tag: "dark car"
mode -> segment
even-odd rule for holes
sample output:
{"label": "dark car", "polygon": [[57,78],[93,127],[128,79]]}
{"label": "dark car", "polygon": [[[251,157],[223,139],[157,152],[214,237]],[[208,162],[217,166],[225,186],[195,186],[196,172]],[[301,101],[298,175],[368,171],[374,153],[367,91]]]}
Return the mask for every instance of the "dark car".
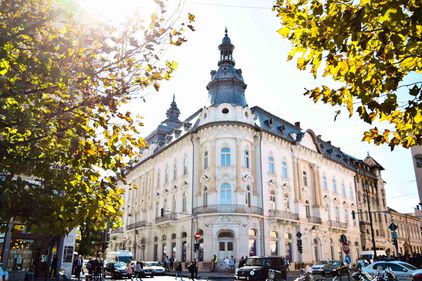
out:
{"label": "dark car", "polygon": [[324,267],[324,271],[323,275],[326,276],[348,275],[348,266],[342,261],[329,261]]}
{"label": "dark car", "polygon": [[[266,278],[271,278],[271,280],[277,281],[286,280],[287,274],[287,268],[283,257],[271,256],[254,256],[252,257],[248,257],[246,262],[244,266],[236,270],[235,275],[235,280],[246,280],[251,281],[255,280],[260,281],[268,279]],[[271,276],[268,275],[271,269]]]}
{"label": "dark car", "polygon": [[127,267],[126,263],[119,261],[115,261],[117,262],[111,262],[107,264],[106,265],[104,269],[105,275],[108,275],[115,279],[120,279],[124,277],[127,277],[127,273],[126,269]]}

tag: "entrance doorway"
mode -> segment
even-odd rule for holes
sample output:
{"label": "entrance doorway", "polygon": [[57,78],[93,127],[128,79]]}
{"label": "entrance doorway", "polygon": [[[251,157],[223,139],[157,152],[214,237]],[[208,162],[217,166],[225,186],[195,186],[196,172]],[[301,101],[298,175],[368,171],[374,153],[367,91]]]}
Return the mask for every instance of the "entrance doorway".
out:
{"label": "entrance doorway", "polygon": [[219,261],[223,261],[227,256],[230,259],[231,256],[236,256],[234,252],[234,235],[232,231],[225,230],[225,231],[220,232],[218,236],[218,257]]}

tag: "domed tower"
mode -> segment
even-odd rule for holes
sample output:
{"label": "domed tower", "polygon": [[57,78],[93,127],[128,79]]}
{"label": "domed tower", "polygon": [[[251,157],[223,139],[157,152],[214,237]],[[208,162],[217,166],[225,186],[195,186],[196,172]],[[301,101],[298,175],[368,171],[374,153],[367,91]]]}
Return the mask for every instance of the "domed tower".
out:
{"label": "domed tower", "polygon": [[225,30],[225,35],[221,43],[218,48],[220,51],[220,59],[218,63],[219,67],[217,71],[213,70],[211,72],[211,81],[207,84],[207,89],[209,93],[210,105],[213,106],[217,106],[223,103],[227,103],[236,106],[246,107],[247,105],[244,92],[247,86],[243,80],[241,69],[235,69],[235,63],[233,56],[234,45],[232,44],[227,32],[227,27]]}

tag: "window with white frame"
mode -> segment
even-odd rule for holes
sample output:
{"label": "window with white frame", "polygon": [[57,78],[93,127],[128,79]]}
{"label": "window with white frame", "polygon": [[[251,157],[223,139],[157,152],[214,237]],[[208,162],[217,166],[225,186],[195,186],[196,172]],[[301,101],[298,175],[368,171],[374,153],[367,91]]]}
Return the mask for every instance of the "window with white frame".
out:
{"label": "window with white frame", "polygon": [[323,190],[326,191],[328,190],[328,186],[327,179],[326,175],[323,175],[322,180],[322,182]]}
{"label": "window with white frame", "polygon": [[270,204],[269,209],[274,210],[275,210],[276,204],[276,198],[275,191],[272,190],[270,193]]}
{"label": "window with white frame", "polygon": [[268,159],[268,172],[273,175],[275,173],[274,160],[273,156],[269,156]]}
{"label": "window with white frame", "polygon": [[183,175],[187,175],[188,171],[188,160],[187,155],[184,156],[183,165]]}
{"label": "window with white frame", "polygon": [[251,207],[251,186],[249,185],[246,186],[245,200],[245,204],[247,207]]}
{"label": "window with white frame", "polygon": [[282,177],[285,179],[287,179],[288,175],[288,170],[287,163],[286,161],[282,161]]}
{"label": "window with white frame", "polygon": [[336,180],[333,176],[332,181],[332,193],[336,194],[337,193],[337,189]]}
{"label": "window with white frame", "polygon": [[203,190],[203,205],[205,208],[208,204],[208,188],[205,186]]}
{"label": "window with white frame", "polygon": [[231,188],[230,184],[226,183],[223,183],[220,189],[220,204],[226,205],[231,204]]}
{"label": "window with white frame", "polygon": [[187,198],[186,193],[183,193],[182,204],[182,212],[186,212],[187,210]]}
{"label": "window with white frame", "polygon": [[246,148],[244,151],[243,149],[243,167],[249,169],[250,167],[250,159],[249,152]]}
{"label": "window with white frame", "polygon": [[308,178],[307,173],[306,171],[302,171],[303,180],[303,184],[304,186],[308,186]]}
{"label": "window with white frame", "polygon": [[230,148],[226,147],[223,147],[221,150],[221,166],[230,166],[231,164],[231,152]]}
{"label": "window with white frame", "polygon": [[166,164],[165,169],[165,182],[163,183],[167,184],[169,179],[169,166],[170,165]]}
{"label": "window with white frame", "polygon": [[174,162],[173,173],[173,180],[176,180],[177,178],[178,168],[177,161],[175,158]]}
{"label": "window with white frame", "polygon": [[208,151],[206,151],[204,152],[203,165],[204,169],[208,169],[209,165],[209,162]]}
{"label": "window with white frame", "polygon": [[308,201],[305,201],[305,208],[306,214],[306,218],[310,218],[311,214],[310,213],[310,205]]}
{"label": "window with white frame", "polygon": [[342,197],[345,198],[346,198],[346,189],[344,181],[342,181]]}

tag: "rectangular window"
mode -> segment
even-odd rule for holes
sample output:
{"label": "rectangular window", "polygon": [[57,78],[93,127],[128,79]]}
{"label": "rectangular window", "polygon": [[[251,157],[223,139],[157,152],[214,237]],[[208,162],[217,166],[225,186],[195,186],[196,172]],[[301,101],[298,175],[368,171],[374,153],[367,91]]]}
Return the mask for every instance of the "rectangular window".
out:
{"label": "rectangular window", "polygon": [[225,242],[219,242],[219,251],[225,251]]}
{"label": "rectangular window", "polygon": [[308,186],[307,172],[305,171],[303,171],[303,182],[304,186]]}
{"label": "rectangular window", "polygon": [[286,179],[288,176],[287,164],[284,160],[282,163],[282,177]]}
{"label": "rectangular window", "polygon": [[249,159],[249,152],[248,150],[244,150],[244,156],[243,167],[248,169],[250,168]]}
{"label": "rectangular window", "polygon": [[275,173],[274,160],[274,159],[271,155],[268,160],[269,161],[268,164],[268,172],[273,175]]}
{"label": "rectangular window", "polygon": [[227,246],[228,250],[227,248],[228,251],[233,251],[233,242],[227,242]]}
{"label": "rectangular window", "polygon": [[204,154],[204,169],[208,169],[209,168],[208,163],[208,151],[205,151]]}
{"label": "rectangular window", "polygon": [[231,165],[230,152],[230,148],[222,148],[221,151],[221,166],[229,166]]}

